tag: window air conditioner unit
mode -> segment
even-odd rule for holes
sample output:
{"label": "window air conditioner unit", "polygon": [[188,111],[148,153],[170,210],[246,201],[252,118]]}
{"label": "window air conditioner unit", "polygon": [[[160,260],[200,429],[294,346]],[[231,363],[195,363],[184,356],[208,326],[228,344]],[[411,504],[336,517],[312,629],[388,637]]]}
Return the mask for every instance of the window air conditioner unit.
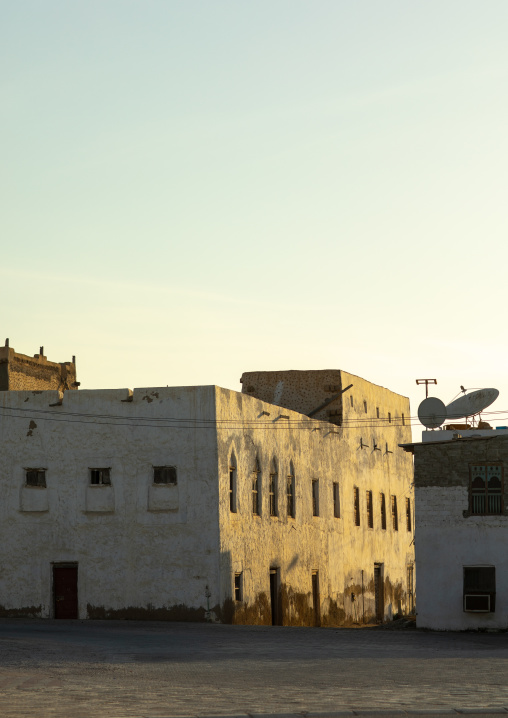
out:
{"label": "window air conditioner unit", "polygon": [[464,611],[469,612],[490,612],[490,601],[491,597],[490,594],[464,594]]}

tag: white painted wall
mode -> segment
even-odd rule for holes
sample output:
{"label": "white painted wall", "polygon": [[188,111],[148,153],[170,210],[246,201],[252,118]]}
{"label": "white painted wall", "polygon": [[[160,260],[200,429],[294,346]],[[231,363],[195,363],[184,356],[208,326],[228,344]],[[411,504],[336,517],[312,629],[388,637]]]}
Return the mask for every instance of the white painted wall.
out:
{"label": "white painted wall", "polygon": [[[218,579],[217,454],[215,429],[215,390],[211,386],[152,389],[135,389],[130,402],[128,390],[66,392],[61,406],[49,407],[59,399],[56,392],[0,392],[0,437],[1,441],[0,484],[2,495],[0,506],[0,605],[5,612],[35,607],[36,616],[53,616],[51,562],[78,562],[79,617],[85,618],[99,608],[114,617],[116,611],[162,618],[175,607],[183,606],[178,615],[192,617],[192,610],[206,607],[205,585],[212,591],[211,604],[218,601]],[[153,486],[153,465],[176,465],[178,474],[178,486]],[[47,489],[25,486],[25,467],[46,467]],[[111,486],[90,486],[89,467],[111,467]],[[176,419],[162,427],[154,419],[165,417]],[[195,419],[203,426],[212,428],[195,429]]]}
{"label": "white painted wall", "polygon": [[[508,627],[508,555],[506,549],[506,516],[463,516],[463,512],[468,510],[468,488],[464,486],[452,486],[446,487],[417,485],[415,498],[416,502],[416,565],[418,576],[417,623],[419,627],[440,630],[461,630],[483,628],[499,629]],[[463,566],[494,565],[496,569],[496,613],[471,613],[463,611]]]}

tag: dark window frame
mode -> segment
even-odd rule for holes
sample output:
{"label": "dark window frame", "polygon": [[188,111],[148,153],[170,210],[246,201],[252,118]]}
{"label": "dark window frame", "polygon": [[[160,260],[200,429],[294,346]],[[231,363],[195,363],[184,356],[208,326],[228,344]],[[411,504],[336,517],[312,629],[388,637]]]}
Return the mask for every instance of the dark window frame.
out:
{"label": "dark window frame", "polygon": [[371,490],[367,490],[366,493],[367,515],[367,522],[368,528],[372,529],[374,528],[373,519],[373,498]]}
{"label": "dark window frame", "polygon": [[320,513],[319,500],[319,479],[312,479],[312,511],[313,517],[319,517]]}
{"label": "dark window frame", "polygon": [[405,501],[406,505],[406,528],[408,532],[412,531],[411,505],[411,499],[407,496]]}
{"label": "dark window frame", "polygon": [[361,524],[360,511],[360,507],[359,488],[355,486],[354,489],[354,516],[355,526],[359,527]]}
{"label": "dark window frame", "polygon": [[233,587],[234,591],[234,599],[237,603],[243,601],[243,572],[235,572],[234,577]]}
{"label": "dark window frame", "polygon": [[380,502],[381,524],[381,528],[382,530],[386,530],[387,526],[386,515],[386,498],[385,494],[382,491],[380,494]]}
{"label": "dark window frame", "polygon": [[[487,565],[474,565],[470,566],[463,566],[463,608],[464,612],[476,612],[495,613],[496,601],[496,575],[495,566]],[[489,595],[489,611],[482,608],[472,608],[471,604],[474,605],[476,596],[479,603],[485,603],[481,599]],[[466,608],[466,596],[471,597],[469,601],[469,608]]]}
{"label": "dark window frame", "polygon": [[25,485],[34,488],[47,488],[46,479],[46,468],[34,468],[30,467],[25,469]]}
{"label": "dark window frame", "polygon": [[[505,514],[504,489],[504,467],[502,462],[480,462],[469,465],[469,511],[470,515],[484,516],[501,515]],[[495,491],[491,486],[489,491],[489,482],[496,474],[499,475],[500,486],[495,488]],[[482,480],[479,469],[483,469],[485,473],[484,480],[484,488],[480,488],[478,479]],[[493,472],[489,479],[489,469],[499,469],[499,471]]]}
{"label": "dark window frame", "polygon": [[260,479],[261,471],[259,462],[256,458],[255,466],[252,475],[252,514],[256,516],[261,516],[261,490]]}
{"label": "dark window frame", "polygon": [[111,486],[111,467],[89,467],[90,475],[90,485],[95,486],[103,485],[106,486]]}
{"label": "dark window frame", "polygon": [[269,477],[269,515],[272,517],[278,517],[278,512],[278,473],[273,470]]}
{"label": "dark window frame", "polygon": [[391,499],[391,505],[392,523],[392,527],[394,531],[398,531],[398,515],[397,500],[397,496],[392,494]]}
{"label": "dark window frame", "polygon": [[293,472],[287,475],[286,486],[287,510],[287,517],[294,519],[296,515],[295,485],[295,476]]}
{"label": "dark window frame", "polygon": [[341,518],[340,505],[340,486],[339,482],[333,482],[332,486],[333,498],[333,502],[334,518]]}
{"label": "dark window frame", "polygon": [[230,513],[237,513],[237,470],[236,465],[234,465],[232,461],[229,467],[229,491]]}
{"label": "dark window frame", "polygon": [[153,469],[153,485],[177,485],[178,481],[177,472],[177,467],[173,465],[161,465],[155,466],[154,464]]}

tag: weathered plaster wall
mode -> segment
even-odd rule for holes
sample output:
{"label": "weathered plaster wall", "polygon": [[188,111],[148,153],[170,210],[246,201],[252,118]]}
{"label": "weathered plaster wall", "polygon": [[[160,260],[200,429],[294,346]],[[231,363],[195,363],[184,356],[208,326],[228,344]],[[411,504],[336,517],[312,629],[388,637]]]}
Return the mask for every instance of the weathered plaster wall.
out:
{"label": "weathered plaster wall", "polygon": [[[371,619],[374,615],[374,562],[383,563],[385,588],[385,618],[407,609],[407,566],[414,562],[413,533],[405,528],[405,497],[412,499],[412,459],[397,445],[401,441],[410,441],[410,427],[381,421],[362,424],[356,421],[341,428],[326,422],[315,421],[289,409],[267,403],[253,396],[217,389],[217,400],[221,541],[221,601],[230,607],[231,620],[252,623],[271,623],[269,568],[280,568],[281,600],[284,624],[313,624],[312,571],[319,571],[321,623],[334,625]],[[342,373],[342,385],[355,382],[355,397],[364,412],[363,401],[390,408],[394,415],[409,414],[409,400],[356,377]],[[290,372],[292,380],[300,380],[295,391],[302,410],[317,403],[311,389],[328,381],[338,382],[337,373],[311,372],[311,388],[308,397],[302,389],[304,372]],[[269,517],[268,481],[274,462],[277,466],[279,517]],[[259,460],[262,502],[260,517],[252,514],[252,474],[257,456]],[[296,486],[296,518],[287,517],[286,478],[290,471],[290,461],[294,467]],[[233,452],[237,471],[237,513],[231,513],[229,505],[229,469]],[[244,601],[239,604],[233,601],[233,576],[241,571],[244,581]],[[312,516],[312,479],[320,481],[320,517]],[[333,481],[340,484],[341,518],[333,518]],[[398,499],[398,532],[392,529],[389,498],[393,493]],[[367,527],[366,490],[373,491],[374,528]],[[355,486],[359,487],[361,526],[354,525],[353,492]],[[386,495],[387,529],[381,529],[380,492]],[[272,380],[261,372],[271,388],[286,379],[276,376]],[[353,407],[344,413],[347,420],[358,419]],[[280,403],[290,400],[281,391]],[[360,438],[369,447],[361,449]]]}
{"label": "weathered plaster wall", "polygon": [[15,390],[57,390],[64,391],[77,389],[76,365],[72,362],[58,363],[48,361],[44,355],[38,354],[32,357],[17,353],[11,347],[0,347],[0,391]]}
{"label": "weathered plaster wall", "polygon": [[[12,391],[0,393],[0,432],[2,459],[0,466],[0,615],[53,615],[51,562],[78,562],[79,617],[203,619],[206,607],[205,586],[209,585],[211,608],[219,601],[217,454],[215,429],[215,396],[214,387],[179,387],[175,388],[123,390],[65,392],[61,406],[50,407],[62,396],[55,392]],[[178,474],[177,486],[153,486],[153,465],[176,465]],[[47,488],[25,487],[26,467],[46,468]],[[89,468],[111,467],[111,486],[91,486]]]}
{"label": "weathered plaster wall", "polygon": [[[469,516],[469,464],[488,462],[508,462],[508,437],[500,436],[492,439],[462,440],[433,445],[415,445],[416,564],[418,575],[417,626],[439,630],[461,630],[483,628],[508,628],[508,559],[506,551],[506,542],[508,527],[508,515],[492,516]],[[463,566],[494,565],[496,569],[496,613],[472,613],[463,611]],[[504,506],[508,506],[508,497],[505,478]]]}

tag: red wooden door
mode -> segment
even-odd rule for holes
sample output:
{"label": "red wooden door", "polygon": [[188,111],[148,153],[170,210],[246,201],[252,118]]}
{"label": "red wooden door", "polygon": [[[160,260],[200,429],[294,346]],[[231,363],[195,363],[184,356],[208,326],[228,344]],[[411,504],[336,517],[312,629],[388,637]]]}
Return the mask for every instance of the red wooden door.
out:
{"label": "red wooden door", "polygon": [[56,619],[78,619],[78,613],[77,570],[77,566],[53,566],[54,615]]}

